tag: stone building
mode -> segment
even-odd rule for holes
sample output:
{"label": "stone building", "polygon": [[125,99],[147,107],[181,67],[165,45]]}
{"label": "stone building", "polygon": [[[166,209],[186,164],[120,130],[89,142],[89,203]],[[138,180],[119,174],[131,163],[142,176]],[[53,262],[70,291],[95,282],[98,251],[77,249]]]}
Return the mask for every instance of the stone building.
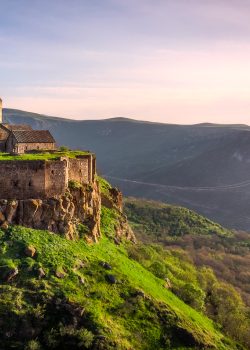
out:
{"label": "stone building", "polygon": [[14,153],[15,154],[24,153],[28,151],[37,150],[53,150],[56,148],[55,141],[53,137],[48,130],[34,130],[28,125],[18,125],[4,124],[2,121],[2,101],[0,98],[0,152]]}
{"label": "stone building", "polygon": [[55,150],[55,141],[49,131],[45,130],[12,130],[9,136],[6,141],[5,148],[6,153],[13,153],[18,154],[33,150]]}

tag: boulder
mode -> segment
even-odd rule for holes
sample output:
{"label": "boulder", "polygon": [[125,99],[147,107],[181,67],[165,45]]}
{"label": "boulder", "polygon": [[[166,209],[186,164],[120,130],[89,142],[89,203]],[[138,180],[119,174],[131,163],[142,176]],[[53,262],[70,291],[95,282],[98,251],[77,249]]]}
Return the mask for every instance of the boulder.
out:
{"label": "boulder", "polygon": [[27,246],[25,249],[25,255],[29,257],[33,257],[32,258],[35,256],[36,252],[36,251],[35,247],[30,245],[31,246]]}
{"label": "boulder", "polygon": [[116,284],[117,282],[116,277],[115,276],[111,274],[107,274],[106,277],[106,281],[110,283],[111,284]]}
{"label": "boulder", "polygon": [[37,271],[38,273],[38,278],[40,279],[45,277],[46,276],[45,272],[41,266]]}
{"label": "boulder", "polygon": [[6,220],[4,215],[0,210],[0,222],[2,223]]}
{"label": "boulder", "polygon": [[66,275],[65,271],[61,270],[56,270],[55,275],[56,277],[61,279],[65,277]]}
{"label": "boulder", "polygon": [[10,269],[6,274],[5,279],[8,283],[9,282],[19,273],[19,271],[17,267],[15,268],[10,268]]}
{"label": "boulder", "polygon": [[1,226],[1,227],[3,230],[7,230],[9,226],[9,223],[6,221],[4,221]]}
{"label": "boulder", "polygon": [[100,262],[100,265],[107,270],[111,270],[112,268],[112,266],[106,262]]}

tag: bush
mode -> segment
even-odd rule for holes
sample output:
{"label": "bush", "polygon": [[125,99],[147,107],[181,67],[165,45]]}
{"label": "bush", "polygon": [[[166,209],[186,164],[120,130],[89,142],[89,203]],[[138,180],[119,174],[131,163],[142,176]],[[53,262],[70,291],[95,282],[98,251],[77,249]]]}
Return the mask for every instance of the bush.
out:
{"label": "bush", "polygon": [[71,189],[78,189],[82,188],[82,184],[79,182],[74,180],[70,180],[68,183],[68,187]]}
{"label": "bush", "polygon": [[59,151],[63,152],[67,152],[71,150],[66,146],[61,146],[59,149]]}
{"label": "bush", "polygon": [[41,348],[40,343],[36,340],[32,340],[28,342],[25,348],[25,350],[40,350]]}
{"label": "bush", "polygon": [[85,234],[88,234],[90,230],[89,230],[88,226],[80,223],[78,226],[77,230],[79,235],[79,238],[85,238],[83,237],[87,235]]}
{"label": "bush", "polygon": [[94,336],[92,332],[87,330],[88,329],[80,329],[78,332],[78,337],[80,341],[78,345],[79,346],[81,346],[87,348],[87,349],[91,347],[94,339]]}

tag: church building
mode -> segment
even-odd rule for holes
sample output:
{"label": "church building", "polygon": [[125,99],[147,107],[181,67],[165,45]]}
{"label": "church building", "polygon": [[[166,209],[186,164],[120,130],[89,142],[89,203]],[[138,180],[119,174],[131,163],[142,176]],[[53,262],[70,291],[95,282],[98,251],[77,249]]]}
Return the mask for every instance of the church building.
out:
{"label": "church building", "polygon": [[31,126],[27,125],[15,125],[3,123],[2,112],[2,101],[0,97],[0,152],[3,152],[15,154],[19,154],[35,150],[54,150],[56,147],[54,138],[48,130],[33,130]]}

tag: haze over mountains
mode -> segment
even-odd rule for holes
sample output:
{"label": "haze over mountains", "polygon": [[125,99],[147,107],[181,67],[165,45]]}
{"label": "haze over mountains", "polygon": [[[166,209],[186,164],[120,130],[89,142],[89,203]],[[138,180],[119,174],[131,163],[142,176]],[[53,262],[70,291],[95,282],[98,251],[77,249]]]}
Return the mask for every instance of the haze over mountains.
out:
{"label": "haze over mountains", "polygon": [[99,171],[104,175],[114,184],[119,186],[125,195],[131,195],[141,197],[156,199],[188,207],[226,226],[250,231],[250,127],[245,125],[230,125],[200,124],[188,126],[154,123],[137,121],[125,118],[116,118],[103,120],[79,121],[50,117],[16,110],[4,109],[4,121],[14,123],[28,123],[34,128],[39,128],[49,129],[61,145],[66,145],[72,148],[81,148],[93,150],[98,156]]}

